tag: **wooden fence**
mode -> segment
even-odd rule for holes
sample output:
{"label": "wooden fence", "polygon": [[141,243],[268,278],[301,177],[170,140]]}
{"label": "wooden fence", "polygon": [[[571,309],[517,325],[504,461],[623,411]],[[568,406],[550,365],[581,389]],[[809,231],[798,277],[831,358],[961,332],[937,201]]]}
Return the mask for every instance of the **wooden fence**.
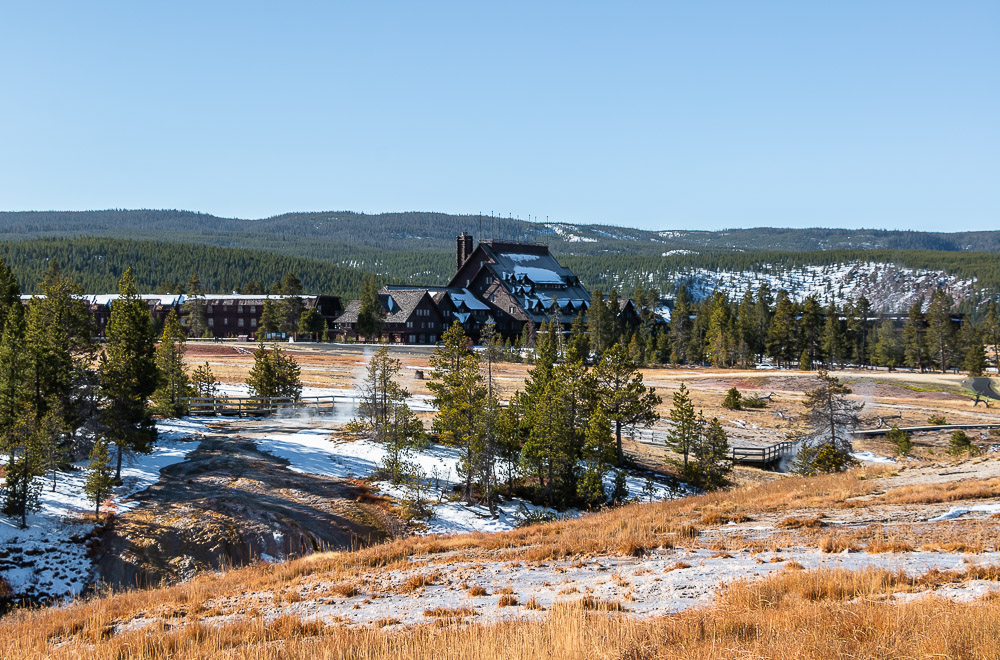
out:
{"label": "wooden fence", "polygon": [[[790,442],[782,442],[771,445],[759,447],[730,447],[730,459],[735,463],[758,466],[767,466],[779,462],[786,454],[790,453],[794,445]],[[668,447],[669,433],[663,430],[634,428],[624,428],[622,434],[640,443]]]}
{"label": "wooden fence", "polygon": [[324,413],[334,412],[335,406],[335,396],[315,397],[302,397],[298,399],[287,397],[227,397],[189,397],[180,399],[188,408],[191,415],[204,416],[263,416],[270,415],[282,410],[313,410]]}

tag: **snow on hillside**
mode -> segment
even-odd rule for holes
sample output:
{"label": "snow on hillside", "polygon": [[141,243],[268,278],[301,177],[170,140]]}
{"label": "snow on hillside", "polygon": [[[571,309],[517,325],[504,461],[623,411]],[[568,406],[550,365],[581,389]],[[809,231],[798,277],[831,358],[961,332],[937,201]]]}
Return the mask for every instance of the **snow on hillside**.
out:
{"label": "snow on hillside", "polygon": [[[432,514],[422,533],[456,533],[476,531],[491,532],[513,529],[524,515],[545,509],[519,499],[507,500],[500,505],[498,516],[493,518],[486,507],[477,505],[469,506],[460,501],[449,501],[448,497],[461,482],[458,472],[460,449],[433,444],[416,452],[406,460],[418,466],[423,475],[421,497],[426,499]],[[377,471],[386,456],[382,446],[369,440],[343,441],[330,440],[333,429],[315,428],[296,428],[296,420],[288,420],[287,430],[271,431],[260,435],[252,434],[261,450],[289,461],[291,470],[336,478],[367,478]],[[416,497],[411,488],[377,480],[372,485],[383,494],[401,500]],[[653,481],[652,500],[672,499],[690,493],[672,490],[663,482]],[[628,474],[627,481],[630,496],[645,499],[650,497],[642,492],[647,479],[636,474]],[[605,480],[605,491],[611,492],[615,473],[609,473]],[[568,511],[561,515],[577,516],[579,511]]]}
{"label": "snow on hillside", "polygon": [[736,271],[699,269],[677,272],[674,276],[675,281],[685,284],[692,295],[699,299],[710,296],[718,288],[733,297],[741,297],[747,290],[754,291],[766,282],[774,294],[780,289],[786,289],[794,300],[800,301],[815,294],[821,303],[855,301],[863,295],[870,301],[873,309],[891,312],[904,312],[921,297],[927,303],[934,290],[943,289],[956,300],[964,299],[972,292],[976,281],[956,277],[943,272],[919,271],[891,264],[868,262],[821,266],[815,265],[783,270],[769,268],[753,271]]}
{"label": "snow on hillside", "polygon": [[[91,560],[87,556],[86,539],[94,526],[92,516],[94,508],[84,492],[87,461],[74,464],[73,472],[58,474],[54,491],[50,474],[36,479],[41,486],[39,510],[27,515],[27,529],[20,529],[18,520],[0,516],[0,575],[10,584],[15,594],[25,594],[37,597],[47,596],[55,599],[78,594],[94,580]],[[184,460],[187,454],[199,445],[191,438],[208,430],[198,419],[189,418],[177,420],[164,420],[157,423],[159,439],[151,454],[137,456],[134,461],[126,461],[122,469],[122,485],[116,489],[111,499],[117,512],[126,511],[136,506],[130,496],[147,488],[158,480],[161,469]]]}

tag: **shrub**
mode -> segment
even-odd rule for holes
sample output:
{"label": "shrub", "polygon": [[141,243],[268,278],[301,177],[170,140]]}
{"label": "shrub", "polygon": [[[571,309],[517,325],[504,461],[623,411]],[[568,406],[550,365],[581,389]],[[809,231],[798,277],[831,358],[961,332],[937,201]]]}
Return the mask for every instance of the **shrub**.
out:
{"label": "shrub", "polygon": [[912,449],[912,443],[909,433],[900,429],[896,424],[886,433],[886,439],[890,442],[895,445],[898,454],[905,456],[909,455]]}
{"label": "shrub", "polygon": [[945,416],[941,414],[936,413],[930,415],[927,420],[929,425],[947,425],[948,422]]}
{"label": "shrub", "polygon": [[955,430],[950,437],[948,453],[955,456],[964,454],[974,455],[978,453],[978,448],[972,442],[972,438],[966,434],[963,430]]}
{"label": "shrub", "polygon": [[738,410],[742,409],[742,395],[736,387],[733,387],[728,390],[725,398],[722,404],[723,407],[732,410]]}

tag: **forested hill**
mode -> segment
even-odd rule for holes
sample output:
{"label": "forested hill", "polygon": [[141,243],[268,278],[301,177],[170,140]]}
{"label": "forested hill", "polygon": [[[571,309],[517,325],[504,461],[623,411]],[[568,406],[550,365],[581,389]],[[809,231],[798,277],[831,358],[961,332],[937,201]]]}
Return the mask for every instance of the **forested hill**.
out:
{"label": "forested hill", "polygon": [[12,271],[25,293],[36,293],[50,260],[55,259],[66,273],[88,293],[117,292],[118,282],[126,268],[132,268],[138,289],[142,292],[176,292],[197,271],[205,291],[216,293],[246,290],[248,284],[258,283],[266,288],[280,281],[286,273],[294,273],[300,278],[307,292],[339,295],[346,298],[357,297],[366,274],[363,270],[342,267],[320,261],[245,249],[146,241],[137,241],[90,237],[78,239],[44,239],[16,242],[0,242],[0,256]]}
{"label": "forested hill", "polygon": [[388,213],[371,215],[345,211],[331,212],[290,213],[259,220],[224,218],[194,212],[171,210],[107,210],[76,212],[0,212],[0,240],[20,240],[47,237],[109,236],[258,249],[343,263],[369,248],[394,251],[453,251],[455,236],[464,230],[477,236],[537,240],[549,243],[557,254],[590,255],[613,253],[658,256],[684,250],[800,251],[871,249],[1000,252],[1000,231],[950,233],[876,230],[755,228],[718,231],[669,230],[651,231],[614,226],[496,220],[477,215],[455,215],[425,212]]}
{"label": "forested hill", "polygon": [[[588,288],[632,292],[636,286],[652,286],[668,297],[683,283],[697,300],[720,288],[736,298],[766,282],[774,291],[785,287],[796,300],[813,294],[824,302],[844,302],[865,295],[876,310],[903,311],[918,298],[926,299],[938,288],[944,289],[968,312],[985,296],[1000,293],[1000,254],[959,252],[840,250],[805,252],[737,252],[718,250],[700,254],[648,255],[612,254],[588,256],[562,255],[561,261],[576,272]],[[113,292],[124,269],[131,266],[141,290],[149,292],[176,292],[196,270],[207,292],[246,290],[247,283],[258,283],[267,289],[290,271],[300,277],[307,292],[340,295],[346,299],[357,297],[366,273],[375,273],[377,281],[435,285],[447,283],[454,271],[453,252],[409,252],[355,248],[347,267],[326,260],[297,257],[260,250],[152,241],[137,241],[102,237],[56,238],[0,242],[0,257],[11,267],[25,292],[34,292],[50,260],[54,259],[90,293]]]}

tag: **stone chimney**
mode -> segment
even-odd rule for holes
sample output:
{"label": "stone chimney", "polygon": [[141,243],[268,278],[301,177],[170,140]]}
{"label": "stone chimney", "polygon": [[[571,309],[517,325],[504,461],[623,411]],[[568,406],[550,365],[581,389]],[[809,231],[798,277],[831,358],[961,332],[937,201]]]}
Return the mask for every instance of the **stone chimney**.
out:
{"label": "stone chimney", "polygon": [[456,272],[460,269],[471,255],[473,251],[473,237],[466,232],[462,232],[462,234],[457,237],[457,253],[456,251],[457,263]]}

